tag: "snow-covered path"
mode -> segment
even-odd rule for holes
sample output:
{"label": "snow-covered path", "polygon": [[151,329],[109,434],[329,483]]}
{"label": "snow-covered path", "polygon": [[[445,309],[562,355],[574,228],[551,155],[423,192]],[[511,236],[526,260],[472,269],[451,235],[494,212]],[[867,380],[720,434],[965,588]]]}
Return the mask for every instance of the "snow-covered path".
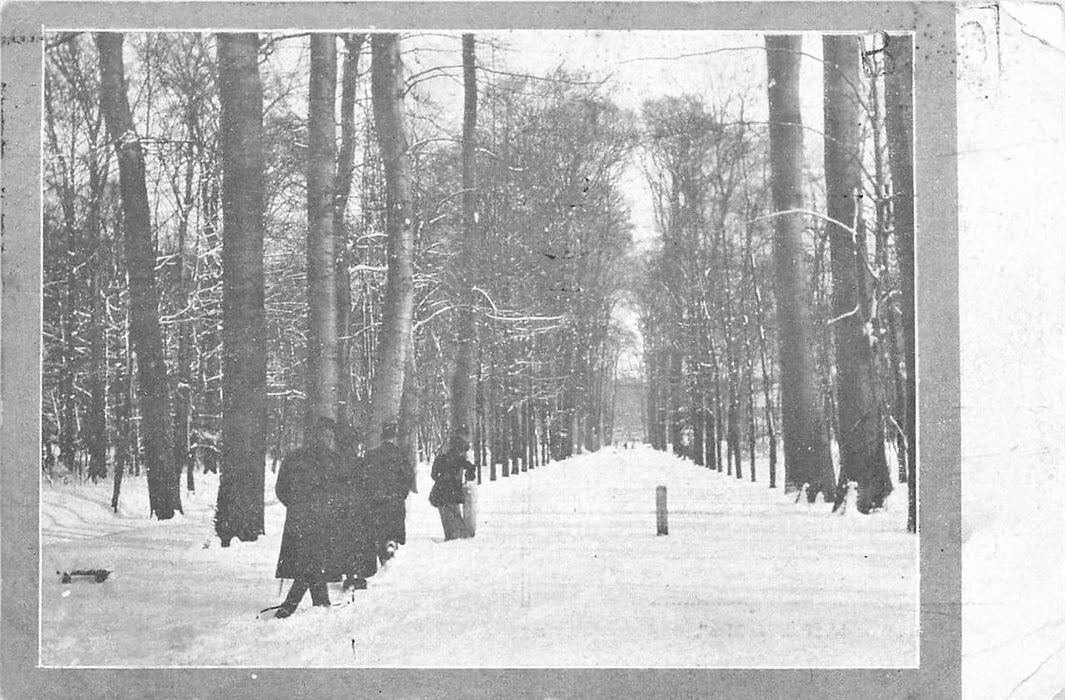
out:
{"label": "snow-covered path", "polygon": [[[408,544],[351,604],[326,610],[303,607],[289,620],[256,620],[256,611],[278,600],[278,583],[272,578],[284,509],[275,503],[267,507],[267,538],[222,550],[211,537],[210,512],[214,483],[203,479],[198,500],[186,503],[187,516],[166,524],[129,518],[107,535],[84,538],[61,529],[46,488],[42,517],[44,536],[42,660],[47,665],[215,666],[700,667],[882,667],[917,665],[917,540],[905,532],[904,506],[868,517],[832,517],[825,506],[797,505],[779,491],[707,471],[657,451],[607,449],[480,486],[478,537],[443,544],[437,513],[427,504],[428,482],[408,500]],[[58,585],[53,570],[91,565],[116,570],[105,584]],[[655,536],[654,496],[658,484],[668,486],[670,535]]]}

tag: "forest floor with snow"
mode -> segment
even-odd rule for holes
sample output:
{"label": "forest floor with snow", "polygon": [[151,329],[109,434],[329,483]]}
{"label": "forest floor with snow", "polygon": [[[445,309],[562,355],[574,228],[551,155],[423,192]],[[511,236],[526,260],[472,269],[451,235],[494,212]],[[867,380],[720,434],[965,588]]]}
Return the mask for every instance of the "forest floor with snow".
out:
{"label": "forest floor with snow", "polygon": [[[438,514],[428,503],[429,480],[422,469],[419,492],[408,498],[408,545],[352,599],[333,587],[333,602],[351,601],[326,610],[304,604],[289,620],[257,619],[258,610],[280,602],[279,582],[273,577],[285,510],[272,495],[272,475],[268,475],[265,537],[222,549],[211,531],[217,478],[197,473],[197,492],[184,494],[185,515],[166,522],[148,519],[144,478],[126,479],[119,516],[109,511],[110,485],[42,484],[41,662],[43,666],[482,667],[904,667],[917,665],[918,539],[905,532],[905,489],[899,489],[884,513],[838,517],[825,504],[797,504],[780,490],[732,478],[643,447],[631,450],[609,448],[478,486],[478,533],[474,539],[443,543]],[[101,567],[114,571],[105,583],[61,583],[56,571]],[[669,536],[655,536],[655,486],[668,487]]]}

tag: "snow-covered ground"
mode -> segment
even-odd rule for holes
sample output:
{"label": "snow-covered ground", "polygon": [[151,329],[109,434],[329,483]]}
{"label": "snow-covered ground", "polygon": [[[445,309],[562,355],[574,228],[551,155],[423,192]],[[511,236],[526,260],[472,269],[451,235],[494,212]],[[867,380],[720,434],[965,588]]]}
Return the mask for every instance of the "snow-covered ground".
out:
{"label": "snow-covered ground", "polygon": [[[144,479],[126,479],[121,516],[109,511],[110,485],[42,485],[42,664],[46,666],[617,667],[903,667],[917,665],[917,538],[906,533],[904,489],[883,514],[834,517],[827,506],[798,504],[778,490],[731,478],[646,448],[627,450],[610,448],[480,486],[478,535],[472,540],[443,543],[437,512],[427,504],[428,480],[408,500],[408,543],[350,604],[326,609],[301,608],[289,620],[257,620],[257,610],[280,601],[278,581],[273,578],[284,507],[268,499],[265,538],[223,549],[212,535],[211,518],[217,483],[212,475],[197,475],[197,493],[184,495],[185,514],[165,523],[148,519]],[[55,571],[101,567],[115,571],[106,582],[61,584]],[[670,535],[655,536],[655,486],[668,486]]]}

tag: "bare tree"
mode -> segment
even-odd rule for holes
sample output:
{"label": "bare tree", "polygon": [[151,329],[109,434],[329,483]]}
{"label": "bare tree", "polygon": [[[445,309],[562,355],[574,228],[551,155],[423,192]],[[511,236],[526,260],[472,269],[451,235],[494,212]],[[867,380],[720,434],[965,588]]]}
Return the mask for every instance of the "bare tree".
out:
{"label": "bare tree", "polygon": [[335,110],[336,76],[336,36],[332,34],[312,34],[311,41],[307,166],[307,205],[308,227],[307,256],[307,287],[309,318],[307,352],[307,420],[312,421],[319,416],[336,418],[337,370],[337,342],[335,226],[336,132]]}
{"label": "bare tree", "polygon": [[[841,467],[839,481],[841,487],[854,480],[858,486],[858,510],[863,513],[880,506],[892,489],[884,448],[884,421],[876,362],[872,290],[859,197],[862,193],[861,136],[862,113],[858,91],[860,84],[860,47],[858,36],[824,36],[823,40],[825,144],[824,159],[828,221],[826,225],[831,253],[833,322],[838,379],[837,386]],[[840,506],[845,489],[839,488],[835,505]]]}
{"label": "bare tree", "polygon": [[827,501],[835,498],[834,479],[830,454],[823,427],[824,418],[814,376],[813,335],[808,304],[807,275],[802,237],[803,227],[802,205],[803,137],[800,104],[799,81],[802,38],[797,35],[772,35],[765,38],[767,52],[771,183],[775,216],[774,254],[776,271],[775,283],[782,376],[782,413],[787,491],[799,490],[806,483],[808,498],[813,501],[818,492],[823,492]]}
{"label": "bare tree", "polygon": [[462,38],[462,56],[464,83],[464,108],[462,150],[462,218],[463,237],[459,250],[460,259],[457,272],[457,292],[462,302],[457,310],[455,367],[451,385],[451,430],[459,430],[472,424],[471,376],[472,372],[472,342],[474,334],[473,316],[471,307],[470,256],[475,248],[476,232],[477,180],[476,176],[477,120],[477,89],[474,34],[464,34]]}
{"label": "bare tree", "polygon": [[337,345],[337,421],[345,423],[351,420],[351,337],[353,329],[350,267],[352,260],[351,249],[345,225],[345,214],[350,195],[354,172],[354,158],[356,147],[355,107],[358,82],[359,59],[366,37],[364,33],[343,36],[345,50],[343,63],[340,112],[341,126],[341,142],[337,158],[336,205],[334,215],[335,221],[336,247]]}
{"label": "bare tree", "polygon": [[110,136],[117,150],[123,215],[125,250],[129,281],[131,315],[130,332],[137,360],[144,457],[147,465],[150,509],[160,519],[168,519],[181,509],[180,492],[175,474],[172,449],[172,428],[170,398],[158,317],[159,294],[155,284],[155,248],[153,242],[143,152],[133,122],[127,97],[122,54],[124,36],[119,33],[98,33],[95,38],[99,54],[101,106]]}
{"label": "bare tree", "polygon": [[264,158],[262,128],[263,95],[258,66],[258,34],[218,34],[218,63],[221,112],[221,130],[223,237],[223,377],[222,458],[215,527],[224,547],[233,537],[251,542],[264,532],[264,494],[266,395],[266,349],[263,250],[264,180]]}
{"label": "bare tree", "polygon": [[412,312],[414,290],[413,273],[413,212],[411,204],[411,181],[407,139],[404,122],[405,114],[399,39],[397,34],[374,34],[371,40],[372,53],[371,86],[374,117],[386,179],[387,280],[383,304],[380,343],[375,363],[371,392],[371,406],[366,438],[368,448],[379,445],[382,427],[387,423],[398,419],[403,389],[407,355],[411,348]]}
{"label": "bare tree", "polygon": [[907,383],[906,405],[904,426],[907,448],[909,503],[908,530],[917,532],[916,505],[917,466],[916,461],[916,384],[914,265],[914,196],[912,119],[913,115],[913,51],[912,38],[908,35],[891,35],[889,56],[893,59],[886,63],[885,92],[885,108],[892,189],[891,204],[896,247],[903,293],[901,301]]}

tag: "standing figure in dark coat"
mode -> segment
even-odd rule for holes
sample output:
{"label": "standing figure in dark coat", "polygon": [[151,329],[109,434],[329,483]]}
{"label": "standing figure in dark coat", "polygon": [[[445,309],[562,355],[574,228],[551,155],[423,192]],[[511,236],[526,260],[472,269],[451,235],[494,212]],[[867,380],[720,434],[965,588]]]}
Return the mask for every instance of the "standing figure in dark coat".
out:
{"label": "standing figure in dark coat", "polygon": [[469,446],[466,440],[461,436],[456,434],[451,437],[447,451],[440,454],[434,459],[431,474],[434,484],[429,496],[430,503],[439,510],[445,541],[472,536],[461,511],[461,506],[464,502],[463,484],[469,477],[474,467],[465,456]]}
{"label": "standing figure in dark coat", "polygon": [[288,454],[281,463],[275,487],[276,496],[286,508],[286,517],[275,577],[295,579],[285,600],[278,608],[275,617],[286,618],[294,612],[309,587],[313,606],[330,606],[327,582],[340,581],[345,571],[345,563],[336,550],[333,495],[336,491],[340,464],[335,448],[335,422],[329,417],[319,417],[315,423],[309,442]]}
{"label": "standing figure in dark coat", "polygon": [[336,544],[338,554],[347,564],[344,589],[366,590],[366,579],[377,572],[377,552],[370,507],[370,494],[365,461],[359,454],[359,441],[354,429],[349,426],[341,426],[338,430],[338,449],[341,473],[335,498]]}
{"label": "standing figure in dark coat", "polygon": [[220,454],[220,447],[221,437],[219,433],[204,429],[193,431],[191,437],[192,444],[191,448],[194,454],[198,454],[204,474],[211,472],[217,474]]}
{"label": "standing figure in dark coat", "polygon": [[380,445],[368,453],[365,458],[371,503],[370,509],[378,555],[382,562],[389,560],[399,545],[405,543],[405,500],[409,492],[411,466],[395,443],[398,431],[396,422],[389,422],[383,427]]}

